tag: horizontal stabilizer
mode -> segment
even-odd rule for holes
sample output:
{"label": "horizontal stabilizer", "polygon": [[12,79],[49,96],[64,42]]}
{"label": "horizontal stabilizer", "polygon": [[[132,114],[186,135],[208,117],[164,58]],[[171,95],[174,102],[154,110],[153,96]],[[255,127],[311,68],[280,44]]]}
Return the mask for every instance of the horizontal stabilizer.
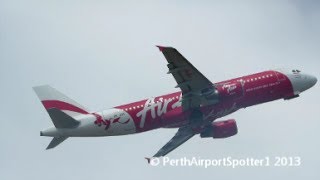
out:
{"label": "horizontal stabilizer", "polygon": [[61,136],[62,137],[54,137],[50,143],[47,147],[46,149],[49,150],[47,149],[51,149],[55,147],[61,143],[69,137],[65,137]]}
{"label": "horizontal stabilizer", "polygon": [[62,111],[56,108],[52,108],[47,110],[49,115],[51,118],[53,123],[56,128],[73,128],[78,126],[80,122],[74,119],[73,118]]}

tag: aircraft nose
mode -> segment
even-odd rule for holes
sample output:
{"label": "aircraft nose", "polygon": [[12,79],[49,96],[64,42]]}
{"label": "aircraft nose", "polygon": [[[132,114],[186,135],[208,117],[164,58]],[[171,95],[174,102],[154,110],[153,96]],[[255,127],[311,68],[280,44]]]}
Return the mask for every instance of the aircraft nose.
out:
{"label": "aircraft nose", "polygon": [[310,85],[309,83],[310,87],[314,86],[317,82],[317,78],[315,76],[311,75],[306,75],[309,77],[307,77],[309,80]]}
{"label": "aircraft nose", "polygon": [[317,79],[315,76],[305,73],[301,73],[300,71],[296,70],[294,71],[288,71],[286,74],[286,75],[289,79],[292,85],[293,89],[295,95],[299,94],[304,91],[312,87],[317,83]]}
{"label": "aircraft nose", "polygon": [[317,78],[315,76],[307,74],[302,74],[301,80],[296,83],[297,90],[300,92],[302,92],[314,86],[317,82]]}

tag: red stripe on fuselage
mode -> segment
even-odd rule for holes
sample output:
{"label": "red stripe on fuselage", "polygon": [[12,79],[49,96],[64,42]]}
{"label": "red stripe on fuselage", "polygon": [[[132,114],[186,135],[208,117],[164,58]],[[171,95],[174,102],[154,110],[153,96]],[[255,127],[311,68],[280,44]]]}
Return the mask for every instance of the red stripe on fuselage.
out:
{"label": "red stripe on fuselage", "polygon": [[56,108],[60,110],[66,110],[75,112],[83,114],[89,114],[88,112],[78,107],[68,103],[62,101],[56,100],[46,100],[42,101],[43,106],[44,104],[45,109]]}

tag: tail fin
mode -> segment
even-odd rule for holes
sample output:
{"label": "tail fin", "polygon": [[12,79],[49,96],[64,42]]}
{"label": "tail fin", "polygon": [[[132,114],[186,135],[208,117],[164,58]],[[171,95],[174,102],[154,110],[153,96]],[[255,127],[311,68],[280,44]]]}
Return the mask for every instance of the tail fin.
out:
{"label": "tail fin", "polygon": [[[51,118],[54,125],[57,129],[62,128],[73,128],[79,125],[79,121],[75,120],[77,116],[83,114],[88,114],[88,110],[75,101],[69,98],[55,89],[47,85],[42,86],[33,87],[33,88]],[[55,147],[61,143],[69,137],[60,136],[58,137],[54,137],[46,149],[50,149]],[[40,132],[40,136],[45,135],[45,132]]]}
{"label": "tail fin", "polygon": [[74,118],[79,115],[84,114],[88,114],[89,111],[81,105],[55,89],[48,85],[45,85],[41,86],[33,87],[33,88],[38,97],[47,111],[50,109],[54,108],[58,109],[62,111],[68,115]]}
{"label": "tail fin", "polygon": [[[76,127],[81,123],[70,116],[60,110],[56,108],[49,108],[51,109],[47,109],[48,113],[51,118],[54,125],[57,129],[62,128],[74,128]],[[55,147],[61,143],[69,137],[61,136],[56,136],[58,137],[54,137],[46,149],[50,149]],[[46,135],[44,131],[43,133],[41,130],[40,134],[41,136]]]}

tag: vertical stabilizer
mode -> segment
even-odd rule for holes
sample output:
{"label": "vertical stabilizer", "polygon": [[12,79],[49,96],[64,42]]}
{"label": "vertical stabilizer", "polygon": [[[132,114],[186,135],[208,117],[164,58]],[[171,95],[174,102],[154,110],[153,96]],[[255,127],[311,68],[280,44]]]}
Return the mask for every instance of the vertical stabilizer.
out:
{"label": "vertical stabilizer", "polygon": [[[89,114],[88,110],[87,110],[81,105],[60,92],[53,88],[48,85],[33,87],[34,90],[41,102],[47,111],[55,127],[54,131],[61,129],[69,129],[78,127],[80,123],[76,117],[85,114]],[[51,149],[55,147],[67,139],[69,137],[61,136],[58,132],[57,136],[53,135],[49,135],[54,137],[46,149]],[[46,131],[40,133],[41,136],[46,136]]]}
{"label": "vertical stabilizer", "polygon": [[75,117],[82,114],[88,114],[89,111],[81,105],[75,101],[60,92],[48,85],[45,85],[41,86],[33,87],[34,90],[40,100],[47,111],[50,109],[54,108],[58,109],[62,111],[68,115],[74,118]]}

